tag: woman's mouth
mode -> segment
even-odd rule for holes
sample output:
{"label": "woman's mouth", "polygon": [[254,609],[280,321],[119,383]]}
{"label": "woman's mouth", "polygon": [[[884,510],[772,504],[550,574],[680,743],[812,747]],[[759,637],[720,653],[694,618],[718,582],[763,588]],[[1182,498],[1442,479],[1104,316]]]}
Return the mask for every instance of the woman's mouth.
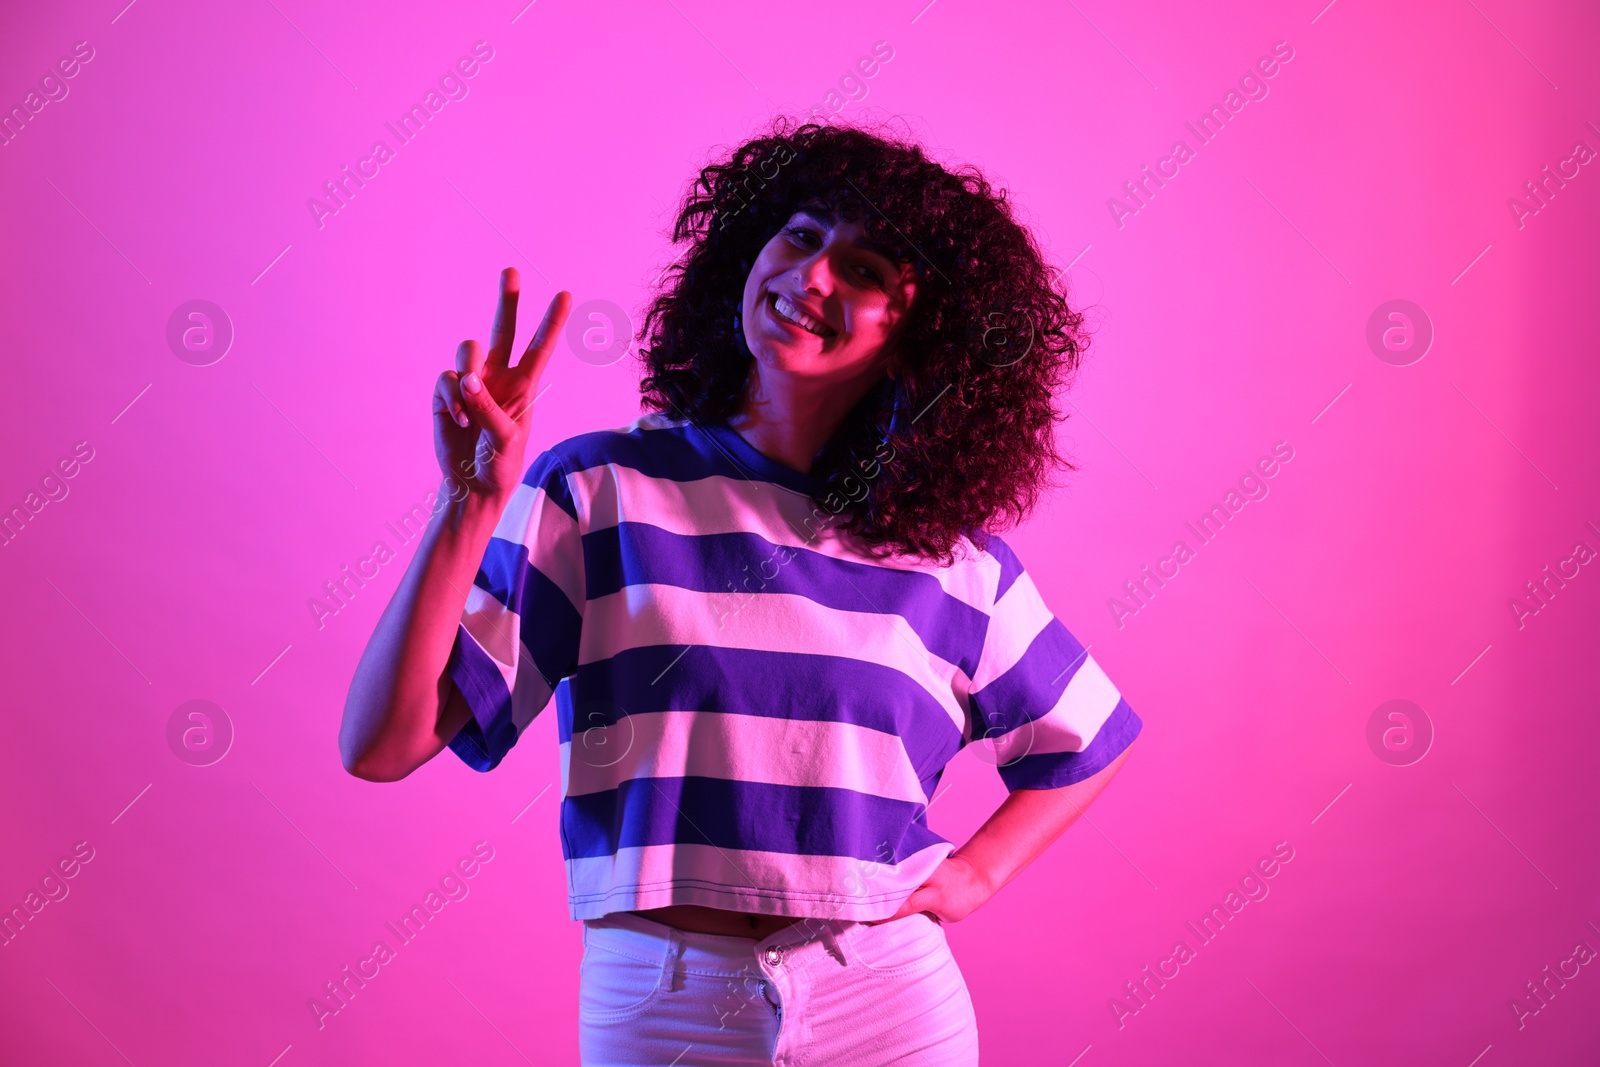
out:
{"label": "woman's mouth", "polygon": [[831,337],[836,332],[824,322],[805,312],[784,297],[778,294],[769,294],[767,302],[775,318],[782,323],[823,338]]}

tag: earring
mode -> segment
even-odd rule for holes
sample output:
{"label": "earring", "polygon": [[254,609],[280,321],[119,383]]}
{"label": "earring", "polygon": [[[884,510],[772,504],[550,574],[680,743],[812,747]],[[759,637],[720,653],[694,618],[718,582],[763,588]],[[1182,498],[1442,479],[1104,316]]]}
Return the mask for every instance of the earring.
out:
{"label": "earring", "polygon": [[907,415],[909,400],[907,392],[903,385],[896,379],[895,394],[890,429],[891,434],[905,432],[909,426]]}
{"label": "earring", "polygon": [[888,427],[882,436],[879,447],[880,451],[886,446],[892,435],[905,432],[909,424],[906,413],[910,403],[903,382],[898,378],[891,375],[887,377],[888,386],[892,393],[891,416]]}
{"label": "earring", "polygon": [[[890,420],[887,428],[882,434],[876,451],[878,459],[875,463],[874,480],[882,471],[881,463],[892,435],[904,432],[909,424],[906,414],[909,404],[907,392],[900,379],[892,375],[887,375],[882,387],[887,389],[892,395]],[[876,525],[881,522],[882,511],[881,500],[883,490],[881,486],[875,486],[865,499],[865,513],[869,523]]]}

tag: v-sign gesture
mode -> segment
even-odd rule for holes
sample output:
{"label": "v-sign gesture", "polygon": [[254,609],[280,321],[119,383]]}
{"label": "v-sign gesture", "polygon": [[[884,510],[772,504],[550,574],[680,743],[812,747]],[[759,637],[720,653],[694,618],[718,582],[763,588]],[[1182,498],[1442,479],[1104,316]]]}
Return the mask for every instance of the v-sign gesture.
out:
{"label": "v-sign gesture", "polygon": [[471,493],[490,499],[508,500],[522,476],[524,452],[532,420],[531,410],[543,375],[570,310],[571,294],[562,290],[554,296],[529,345],[515,366],[509,365],[514,342],[520,282],[516,269],[507,267],[500,275],[500,295],[487,351],[475,340],[463,341],[457,348],[454,370],[446,370],[438,377],[432,401],[436,454],[445,476],[460,479]]}
{"label": "v-sign gesture", "polygon": [[501,273],[499,302],[487,351],[476,340],[465,341],[458,347],[454,369],[439,374],[432,401],[436,454],[446,479],[441,494],[455,506],[436,509],[395,593],[382,614],[353,676],[338,737],[343,765],[351,773],[372,781],[398,781],[439,753],[473,715],[446,672],[469,593],[494,530],[523,475],[523,458],[532,420],[531,407],[572,304],[569,292],[557,292],[521,359],[511,367],[520,286],[518,273],[509,267]]}

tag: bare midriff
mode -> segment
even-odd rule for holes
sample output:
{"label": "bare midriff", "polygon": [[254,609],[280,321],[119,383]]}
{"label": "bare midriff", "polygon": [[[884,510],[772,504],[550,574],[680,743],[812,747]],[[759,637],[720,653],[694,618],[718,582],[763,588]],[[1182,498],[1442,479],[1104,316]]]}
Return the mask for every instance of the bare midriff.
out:
{"label": "bare midriff", "polygon": [[796,917],[743,913],[694,905],[672,905],[633,913],[644,918],[685,931],[717,935],[747,937],[760,941],[797,921]]}

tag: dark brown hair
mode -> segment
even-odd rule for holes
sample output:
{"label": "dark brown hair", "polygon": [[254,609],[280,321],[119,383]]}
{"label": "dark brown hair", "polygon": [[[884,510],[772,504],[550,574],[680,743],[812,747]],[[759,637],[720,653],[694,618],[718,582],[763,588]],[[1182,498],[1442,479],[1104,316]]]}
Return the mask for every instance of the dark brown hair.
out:
{"label": "dark brown hair", "polygon": [[677,213],[671,238],[688,247],[663,277],[642,329],[642,407],[698,422],[722,423],[739,409],[752,358],[735,323],[748,274],[763,247],[801,207],[822,207],[845,219],[864,219],[867,235],[915,270],[918,293],[896,339],[900,392],[888,377],[863,397],[819,454],[811,472],[828,487],[814,499],[865,544],[947,561],[963,534],[978,544],[1028,514],[1055,468],[1075,469],[1055,448],[1056,393],[1070,383],[1088,341],[1081,313],[1069,305],[1063,285],[1028,231],[1015,220],[1008,196],[970,165],[949,169],[929,159],[920,146],[884,130],[780,120],[698,172]]}

